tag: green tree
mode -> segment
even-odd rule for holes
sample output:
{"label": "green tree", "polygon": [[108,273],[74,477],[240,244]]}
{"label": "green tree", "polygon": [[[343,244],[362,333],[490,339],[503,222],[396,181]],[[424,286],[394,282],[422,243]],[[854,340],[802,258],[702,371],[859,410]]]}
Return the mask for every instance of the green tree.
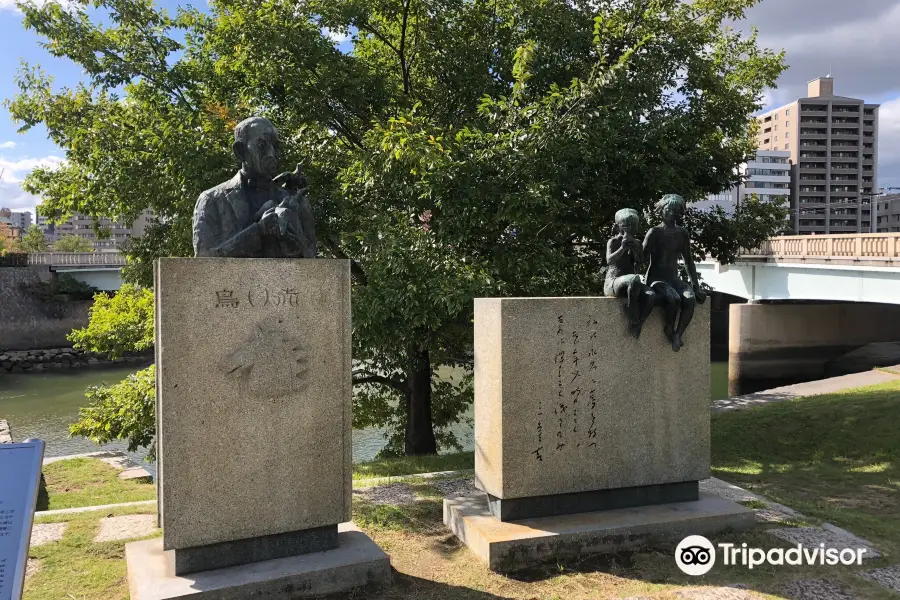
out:
{"label": "green tree", "polygon": [[60,252],[93,252],[94,250],[93,244],[88,240],[82,237],[74,235],[67,235],[63,236],[53,244],[53,250]]}
{"label": "green tree", "polygon": [[104,444],[116,440],[127,440],[129,451],[133,452],[142,447],[149,447],[148,461],[155,459],[155,365],[128,376],[125,380],[111,386],[90,386],[86,392],[86,397],[89,402],[88,406],[79,410],[79,421],[70,426],[70,434],[88,438],[98,444]]}
{"label": "green tree", "polygon": [[151,349],[154,343],[154,306],[153,291],[126,283],[113,295],[106,293],[94,294],[94,302],[90,310],[89,323],[87,327],[73,331],[68,337],[75,347],[87,352],[104,354],[113,359],[117,359],[130,352],[139,352]]}
{"label": "green tree", "polygon": [[[473,296],[597,294],[601,288],[605,244],[615,211],[628,205],[648,213],[659,195],[673,190],[694,201],[738,183],[738,167],[755,151],[755,113],[763,90],[774,84],[783,67],[782,55],[758,48],[755,38],[722,26],[740,19],[757,0],[569,0],[312,0],[216,1],[207,15],[187,8],[173,17],[146,0],[95,0],[110,16],[101,27],[81,5],[66,10],[53,3],[22,5],[26,25],[49,40],[49,52],[74,60],[89,76],[75,89],[54,90],[51,78],[27,64],[19,76],[20,94],[7,105],[24,129],[41,123],[68,157],[57,169],[37,169],[26,179],[25,188],[46,198],[40,210],[59,219],[72,212],[129,219],[150,207],[162,219],[128,249],[127,277],[149,287],[152,257],[190,255],[190,219],[197,194],[230,176],[236,165],[228,152],[230,126],[253,112],[268,115],[284,133],[284,164],[303,163],[311,186],[322,254],[352,260],[355,379],[354,425],[389,425],[389,451],[420,454],[456,444],[447,429],[471,400],[471,325]],[[696,227],[695,251],[726,260],[776,230],[783,213],[771,203],[750,203],[730,221],[720,212],[687,216]],[[351,35],[352,51],[340,52],[323,29]],[[439,369],[456,373],[452,383],[435,375]]]}
{"label": "green tree", "polygon": [[43,232],[37,225],[30,225],[27,229],[20,243],[20,247],[22,251],[30,253],[37,253],[47,251],[48,245]]}

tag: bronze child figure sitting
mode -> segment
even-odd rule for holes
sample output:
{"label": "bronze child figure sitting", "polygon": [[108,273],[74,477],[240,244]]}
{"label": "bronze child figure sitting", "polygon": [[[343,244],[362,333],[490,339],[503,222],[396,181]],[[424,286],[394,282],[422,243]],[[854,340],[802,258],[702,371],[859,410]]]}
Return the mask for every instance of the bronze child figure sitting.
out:
{"label": "bronze child figure sitting", "polygon": [[608,266],[604,286],[604,295],[626,299],[624,305],[628,316],[629,330],[635,338],[639,337],[644,323],[654,307],[656,300],[654,291],[644,283],[639,272],[643,265],[643,249],[641,243],[634,236],[639,224],[640,216],[636,210],[628,208],[617,211],[615,221],[620,233],[608,241],[606,258]]}
{"label": "bronze child figure sitting", "polygon": [[[681,196],[674,194],[667,194],[655,205],[662,215],[663,224],[652,227],[647,233],[643,245],[645,254],[650,258],[646,281],[656,293],[658,301],[665,311],[665,320],[664,331],[672,345],[673,350],[678,351],[684,345],[683,336],[693,316],[696,304],[702,304],[706,298],[706,293],[700,286],[694,261],[692,256],[689,232],[684,228],[676,224],[677,219],[683,215],[685,208],[685,202]],[[687,273],[691,280],[689,284],[682,280],[679,271],[679,259],[683,259]]]}

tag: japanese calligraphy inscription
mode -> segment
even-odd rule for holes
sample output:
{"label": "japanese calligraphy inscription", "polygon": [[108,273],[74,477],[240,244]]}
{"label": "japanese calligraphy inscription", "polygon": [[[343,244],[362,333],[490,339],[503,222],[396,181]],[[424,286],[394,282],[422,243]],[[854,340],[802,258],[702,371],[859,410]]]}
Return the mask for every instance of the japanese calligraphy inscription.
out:
{"label": "japanese calligraphy inscription", "polygon": [[699,309],[696,316],[697,348],[685,347],[681,353],[665,352],[664,338],[648,329],[640,339],[622,335],[620,309],[613,298],[515,298],[507,299],[475,299],[475,411],[476,481],[480,487],[496,498],[517,498],[693,481],[709,476],[709,354],[708,335],[708,309]]}

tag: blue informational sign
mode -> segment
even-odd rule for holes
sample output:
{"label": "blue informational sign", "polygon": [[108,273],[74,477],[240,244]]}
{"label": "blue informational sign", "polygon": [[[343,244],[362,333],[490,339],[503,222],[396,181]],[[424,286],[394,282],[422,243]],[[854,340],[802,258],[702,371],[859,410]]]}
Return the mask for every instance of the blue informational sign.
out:
{"label": "blue informational sign", "polygon": [[30,440],[23,443],[11,444],[0,444],[0,600],[21,600],[33,520],[40,483],[44,448],[44,442],[37,440]]}

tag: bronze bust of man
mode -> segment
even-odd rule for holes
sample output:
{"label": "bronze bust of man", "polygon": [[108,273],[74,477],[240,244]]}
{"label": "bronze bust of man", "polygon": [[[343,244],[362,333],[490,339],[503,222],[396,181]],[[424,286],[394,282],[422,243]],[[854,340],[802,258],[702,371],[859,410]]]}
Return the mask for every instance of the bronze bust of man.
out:
{"label": "bronze bust of man", "polygon": [[269,120],[261,117],[251,117],[238,124],[234,131],[233,152],[241,164],[241,170],[230,180],[202,193],[196,204],[193,217],[193,244],[196,257],[271,258],[314,258],[316,254],[316,238],[314,222],[308,198],[307,182],[299,167],[293,172],[277,175],[280,158],[280,148],[277,130]]}

